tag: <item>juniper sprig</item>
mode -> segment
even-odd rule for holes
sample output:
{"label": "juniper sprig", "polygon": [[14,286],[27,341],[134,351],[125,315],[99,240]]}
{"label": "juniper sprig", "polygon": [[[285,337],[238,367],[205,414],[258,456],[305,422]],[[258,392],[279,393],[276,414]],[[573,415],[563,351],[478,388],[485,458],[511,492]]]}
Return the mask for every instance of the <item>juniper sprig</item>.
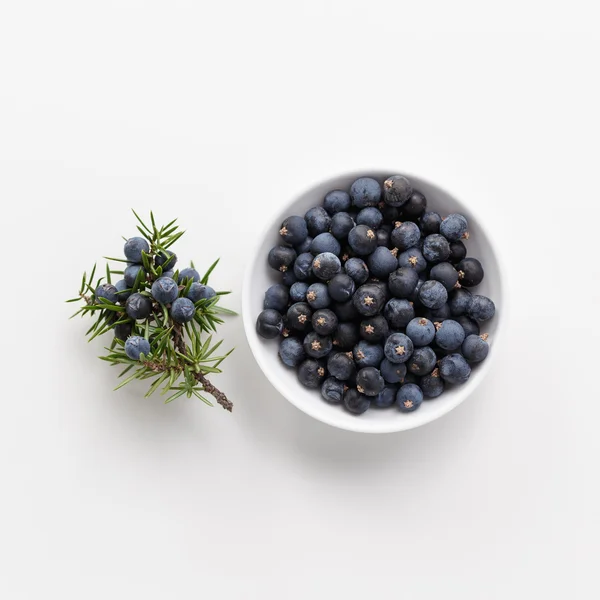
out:
{"label": "juniper sprig", "polygon": [[[114,336],[106,354],[100,358],[114,366],[124,366],[118,378],[125,377],[115,389],[120,388],[135,380],[151,380],[146,398],[160,388],[168,403],[182,396],[196,397],[212,407],[205,395],[211,395],[225,410],[232,411],[233,403],[209,381],[208,375],[221,373],[220,365],[232,353],[216,354],[223,340],[213,343],[213,335],[222,322],[221,315],[235,315],[236,313],[219,305],[221,297],[231,292],[215,291],[208,285],[209,279],[219,260],[215,261],[201,278],[192,264],[181,271],[174,269],[178,259],[170,249],[184,233],[176,223],[176,219],[158,229],[152,211],[149,226],[133,211],[138,223],[137,228],[142,237],[125,239],[125,258],[103,257],[108,261],[104,275],[95,280],[97,270],[95,264],[89,276],[84,273],[78,295],[66,301],[84,303],[73,316],[90,316],[94,321],[86,333],[89,341],[110,332]],[[160,303],[152,294],[152,284],[161,279],[173,289],[173,281],[177,283],[176,290],[179,304],[184,303],[190,309],[172,314],[173,303]],[[122,270],[111,267],[109,263],[124,263]],[[124,277],[113,286],[112,276]],[[149,353],[139,353],[142,347],[147,348],[149,343]],[[135,345],[138,349],[136,353],[130,348]],[[142,319],[137,318],[140,314],[147,315]]]}

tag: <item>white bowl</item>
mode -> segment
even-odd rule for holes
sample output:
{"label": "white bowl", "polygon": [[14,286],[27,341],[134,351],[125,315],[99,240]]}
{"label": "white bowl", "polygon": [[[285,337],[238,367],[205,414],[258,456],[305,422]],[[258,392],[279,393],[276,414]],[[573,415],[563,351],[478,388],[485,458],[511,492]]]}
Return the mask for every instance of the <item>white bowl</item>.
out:
{"label": "white bowl", "polygon": [[278,357],[278,340],[265,340],[257,335],[255,326],[257,318],[263,307],[264,294],[268,287],[280,281],[279,274],[268,266],[267,257],[269,250],[280,242],[279,231],[281,222],[289,215],[304,215],[307,210],[322,203],[327,192],[334,189],[348,190],[354,180],[362,176],[370,176],[382,182],[389,176],[403,171],[368,171],[341,175],[315,185],[288,203],[276,209],[248,264],[243,287],[242,308],[245,330],[250,347],[262,371],[281,395],[298,408],[315,419],[336,427],[357,432],[374,433],[386,433],[406,430],[426,424],[446,414],[466,399],[483,380],[491,365],[501,326],[504,303],[501,266],[494,245],[470,206],[465,205],[445,190],[422,178],[406,174],[415,188],[426,195],[428,208],[441,214],[462,213],[468,218],[470,237],[467,243],[468,255],[480,259],[485,270],[485,278],[475,292],[491,297],[496,304],[496,317],[484,324],[482,330],[490,334],[490,353],[484,362],[473,367],[472,375],[466,384],[449,388],[438,398],[424,401],[419,409],[410,413],[404,413],[394,408],[384,409],[372,408],[358,417],[349,413],[343,407],[329,404],[322,399],[318,390],[307,389],[298,382],[295,369],[287,368]]}

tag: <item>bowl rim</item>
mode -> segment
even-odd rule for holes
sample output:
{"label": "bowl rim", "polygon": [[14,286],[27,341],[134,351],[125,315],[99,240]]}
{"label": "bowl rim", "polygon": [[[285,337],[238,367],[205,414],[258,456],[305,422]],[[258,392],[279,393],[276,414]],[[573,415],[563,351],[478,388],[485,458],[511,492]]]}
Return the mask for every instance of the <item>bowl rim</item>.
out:
{"label": "bowl rim", "polygon": [[507,310],[507,277],[501,251],[494,234],[490,232],[476,210],[466,203],[451,190],[426,177],[400,170],[372,168],[344,172],[314,181],[292,194],[291,199],[285,206],[290,207],[308,192],[328,181],[334,181],[344,178],[375,177],[379,178],[399,173],[407,177],[425,182],[447,193],[459,204],[465,207],[474,218],[480,230],[487,239],[497,264],[500,293],[495,303],[503,308],[495,314],[496,330],[494,336],[494,348],[487,360],[478,366],[479,375],[477,380],[460,389],[451,402],[444,404],[428,419],[417,421],[407,419],[404,423],[390,420],[389,424],[378,422],[376,427],[372,426],[374,422],[370,420],[371,427],[365,427],[366,421],[359,418],[346,424],[341,424],[333,417],[329,417],[296,400],[293,393],[276,378],[270,377],[268,369],[256,347],[260,342],[255,330],[255,319],[252,314],[250,292],[253,267],[256,263],[264,240],[272,231],[274,215],[286,208],[278,205],[273,211],[265,226],[256,240],[245,269],[242,286],[242,316],[245,334],[252,353],[264,376],[270,383],[285,399],[302,412],[319,421],[336,428],[359,433],[379,434],[406,431],[431,423],[449,413],[475,392],[490,370],[502,339]]}

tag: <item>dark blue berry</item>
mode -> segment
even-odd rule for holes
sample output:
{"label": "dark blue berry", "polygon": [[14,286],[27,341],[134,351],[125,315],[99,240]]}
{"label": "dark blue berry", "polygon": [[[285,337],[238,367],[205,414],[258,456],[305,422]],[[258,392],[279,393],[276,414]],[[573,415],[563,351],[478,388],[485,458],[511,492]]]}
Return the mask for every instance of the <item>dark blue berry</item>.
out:
{"label": "dark blue berry", "polygon": [[467,219],[462,214],[449,214],[442,222],[440,226],[440,233],[448,240],[452,242],[460,240],[467,233],[468,225]]}
{"label": "dark blue berry", "polygon": [[351,277],[357,285],[361,285],[365,283],[369,277],[369,271],[365,261],[359,258],[351,258],[344,264],[344,269],[347,275]]}
{"label": "dark blue berry", "polygon": [[426,260],[434,263],[446,261],[450,254],[450,248],[448,240],[440,234],[431,234],[424,239],[422,253]]}
{"label": "dark blue berry", "polygon": [[158,302],[162,304],[170,304],[178,297],[179,291],[177,283],[172,279],[168,277],[161,277],[154,281],[151,289],[152,297]]}
{"label": "dark blue berry", "polygon": [[126,283],[129,288],[133,288],[137,279],[139,274],[141,273],[140,277],[143,277],[144,269],[142,265],[133,264],[126,267],[124,271],[124,279]]}
{"label": "dark blue berry", "polygon": [[337,302],[345,302],[351,299],[356,290],[356,286],[354,281],[348,274],[341,273],[334,276],[328,283],[329,294],[332,299]]}
{"label": "dark blue berry", "polygon": [[294,283],[290,288],[289,296],[291,303],[302,302],[306,302],[306,294],[308,290],[309,286],[306,282],[298,282]]}
{"label": "dark blue berry", "polygon": [[387,384],[377,397],[372,398],[373,405],[379,408],[388,408],[394,405],[396,401],[396,397],[398,389],[399,389],[397,385],[391,385]]}
{"label": "dark blue berry", "polygon": [[312,311],[307,303],[300,302],[292,305],[287,312],[286,319],[288,324],[291,328],[302,332],[307,330],[311,327]]}
{"label": "dark blue berry", "polygon": [[297,337],[288,337],[282,339],[279,348],[279,357],[284,364],[289,367],[297,367],[306,357],[302,343]]}
{"label": "dark blue berry", "polygon": [[325,378],[327,373],[323,363],[317,360],[308,358],[299,365],[297,375],[301,384],[308,388],[314,389],[318,389],[321,385]]}
{"label": "dark blue berry", "polygon": [[363,209],[357,214],[356,224],[362,224],[374,229],[376,229],[380,227],[383,221],[383,216],[380,210],[374,206],[370,206]]}
{"label": "dark blue berry", "polygon": [[370,398],[360,393],[355,389],[351,387],[344,395],[343,401],[346,409],[353,414],[358,415],[362,414],[368,410],[371,404]]}
{"label": "dark blue berry", "polygon": [[297,257],[294,263],[293,271],[295,276],[300,280],[305,280],[309,278],[312,274],[312,265],[314,258],[311,253],[303,253]]}
{"label": "dark blue berry", "polygon": [[465,338],[461,348],[464,358],[471,363],[476,363],[485,360],[489,352],[489,346],[487,342],[487,334],[482,335],[484,336],[470,335]]}
{"label": "dark blue berry", "polygon": [[266,339],[272,339],[277,337],[282,333],[284,325],[282,316],[278,311],[271,309],[265,309],[259,315],[256,324],[256,332],[262,337]]}
{"label": "dark blue berry", "polygon": [[440,308],[436,309],[428,309],[424,311],[423,316],[434,322],[443,322],[444,320],[452,318],[449,304],[445,302]]}
{"label": "dark blue berry", "polygon": [[457,322],[450,319],[446,319],[436,327],[436,336],[435,340],[437,345],[444,350],[449,351],[455,350],[461,346],[465,338],[465,333],[461,325]]}
{"label": "dark blue berry", "polygon": [[190,321],[194,318],[195,312],[195,307],[193,302],[188,298],[177,298],[171,305],[170,313],[173,320],[179,323],[185,323]]}
{"label": "dark blue berry", "polygon": [[424,306],[431,309],[441,308],[448,300],[448,294],[446,288],[438,281],[429,280],[423,283],[419,292],[419,299]]}
{"label": "dark blue berry", "polygon": [[131,295],[131,291],[128,287],[124,279],[122,279],[117,281],[114,285],[117,291],[117,297],[120,302],[124,302]]}
{"label": "dark blue berry", "polygon": [[394,333],[387,338],[384,348],[385,357],[391,362],[395,364],[405,363],[409,360],[413,352],[414,347],[410,338],[404,334],[400,333]]}
{"label": "dark blue berry", "polygon": [[467,253],[466,247],[462,241],[456,241],[450,243],[450,255],[448,260],[453,264],[457,264],[465,258]]}
{"label": "dark blue berry", "polygon": [[381,186],[376,180],[368,177],[362,177],[353,182],[350,189],[350,195],[353,205],[359,208],[364,208],[368,206],[376,206],[379,202],[381,198]]}
{"label": "dark blue berry", "polygon": [[459,272],[459,280],[462,286],[467,287],[473,287],[480,284],[484,277],[484,271],[480,261],[474,258],[465,258],[458,263],[457,268]]}
{"label": "dark blue berry", "polygon": [[142,252],[149,254],[150,250],[150,247],[146,239],[139,237],[134,237],[127,240],[124,247],[124,252],[126,259],[134,263],[142,263]]}
{"label": "dark blue berry", "polygon": [[332,309],[338,318],[341,322],[350,321],[354,320],[359,317],[359,314],[355,307],[352,299],[345,302],[338,302],[333,305]]}
{"label": "dark blue berry", "polygon": [[166,251],[160,251],[155,257],[155,266],[161,266],[163,273],[168,270],[173,270],[177,262],[177,255],[167,249]]}
{"label": "dark blue berry", "polygon": [[374,276],[380,278],[384,278],[397,269],[398,263],[397,259],[388,248],[379,245],[368,258],[367,263],[370,273]]}
{"label": "dark blue berry", "polygon": [[421,237],[421,232],[418,226],[413,222],[408,221],[402,223],[391,231],[390,238],[392,245],[402,251],[415,247],[418,243]]}
{"label": "dark blue berry", "polygon": [[379,370],[374,367],[366,367],[358,371],[356,381],[358,391],[370,397],[378,396],[385,387],[385,382]]}
{"label": "dark blue berry", "polygon": [[152,308],[152,303],[149,298],[139,293],[135,293],[130,295],[126,303],[126,311],[129,317],[133,319],[146,319],[150,315]]}
{"label": "dark blue berry", "polygon": [[327,232],[328,233],[322,233],[313,238],[311,245],[311,253],[315,256],[322,253],[329,252],[337,256],[339,256],[341,252],[341,246],[337,239],[332,234]]}
{"label": "dark blue berry", "polygon": [[298,279],[295,274],[293,270],[294,269],[290,269],[283,273],[281,280],[283,284],[289,287],[290,287],[295,283],[299,280]]}
{"label": "dark blue berry", "polygon": [[280,236],[285,243],[294,246],[302,244],[308,236],[308,230],[306,222],[301,216],[291,216],[284,220],[279,231]]}
{"label": "dark blue berry", "polygon": [[419,280],[418,273],[412,268],[402,267],[390,274],[388,281],[388,285],[390,292],[394,297],[401,298],[409,298],[415,289]]}
{"label": "dark blue berry", "polygon": [[343,396],[345,391],[345,387],[344,383],[332,377],[330,377],[324,381],[321,387],[321,394],[324,400],[332,404],[340,404],[343,400]]}
{"label": "dark blue berry", "polygon": [[353,297],[353,302],[356,309],[361,315],[368,316],[373,316],[377,314],[382,310],[386,300],[385,295],[379,286],[372,284],[366,284],[358,288]]}
{"label": "dark blue berry", "polygon": [[331,215],[342,212],[345,212],[349,210],[351,206],[351,201],[350,196],[346,191],[338,190],[333,190],[326,194],[324,201],[324,209]]}
{"label": "dark blue berry", "polygon": [[385,179],[383,186],[384,199],[385,203],[393,207],[401,207],[408,201],[413,191],[412,186],[407,178],[401,175],[394,175]]}
{"label": "dark blue berry", "polygon": [[354,360],[358,368],[370,367],[374,367],[378,368],[384,357],[384,351],[382,346],[377,344],[371,344],[361,339],[353,349]]}
{"label": "dark blue berry", "polygon": [[435,212],[427,212],[421,216],[420,220],[421,230],[425,236],[436,233],[439,233],[442,219],[439,213]]}
{"label": "dark blue berry", "polygon": [[125,346],[125,352],[128,357],[133,360],[140,360],[142,354],[146,357],[150,354],[150,350],[151,350],[149,342],[145,338],[138,336],[132,336],[126,339]]}
{"label": "dark blue berry", "polygon": [[444,357],[440,362],[439,369],[441,377],[448,383],[459,384],[464,383],[469,379],[471,372],[471,368],[464,358],[464,357],[459,354],[451,354]]}
{"label": "dark blue berry", "polygon": [[331,233],[337,240],[346,239],[349,233],[355,227],[355,222],[347,212],[341,212],[334,215],[331,220]]}
{"label": "dark blue berry", "polygon": [[466,336],[472,335],[472,334],[476,335],[480,335],[480,329],[478,323],[472,319],[465,315],[463,315],[456,318],[455,320],[462,326]]}
{"label": "dark blue berry", "polygon": [[328,232],[331,224],[331,218],[327,212],[323,207],[318,206],[310,209],[305,215],[305,220],[307,224],[309,235],[313,237],[313,238],[322,233]]}
{"label": "dark blue berry", "polygon": [[399,267],[404,268],[410,268],[419,273],[423,272],[427,267],[427,262],[422,253],[418,248],[412,248],[405,251],[400,254],[398,259]]}
{"label": "dark blue berry", "polygon": [[303,345],[305,353],[312,358],[323,358],[331,352],[332,348],[332,339],[328,336],[322,336],[313,331],[313,332],[308,333],[304,340]]}
{"label": "dark blue berry", "polygon": [[402,386],[398,391],[396,397],[396,402],[399,409],[403,412],[411,412],[419,408],[423,400],[423,393],[421,389],[418,385],[411,383]]}
{"label": "dark blue berry", "polygon": [[329,252],[325,252],[317,255],[314,259],[312,265],[312,271],[317,278],[323,281],[329,281],[342,270],[340,259],[336,255]]}
{"label": "dark blue berry", "polygon": [[387,227],[381,227],[376,230],[377,246],[382,246],[387,248],[390,244],[390,236],[391,228]]}
{"label": "dark blue berry", "polygon": [[404,219],[408,219],[415,220],[425,213],[427,206],[427,202],[425,196],[421,192],[414,190],[407,201],[402,208],[402,215]]}
{"label": "dark blue berry", "polygon": [[448,262],[442,262],[433,266],[428,278],[441,282],[449,293],[454,288],[458,282],[458,271]]}
{"label": "dark blue berry", "polygon": [[381,373],[386,382],[394,384],[403,382],[407,372],[406,364],[402,363],[393,363],[386,358],[381,362],[380,369]]}
{"label": "dark blue berry", "polygon": [[310,250],[313,239],[311,236],[307,236],[304,241],[299,244],[294,246],[294,249],[298,255],[305,253],[310,253]]}
{"label": "dark blue berry", "polygon": [[173,270],[166,270],[161,273],[161,276],[168,277],[174,279],[174,275],[175,271]]}
{"label": "dark blue berry", "polygon": [[467,311],[467,315],[471,318],[479,322],[483,322],[492,318],[495,313],[495,306],[494,302],[485,296],[481,295],[474,295]]}
{"label": "dark blue berry", "polygon": [[429,345],[434,340],[436,332],[435,328],[432,322],[426,318],[418,317],[411,320],[406,327],[406,334],[412,341],[415,347],[421,347]]}
{"label": "dark blue berry", "polygon": [[458,288],[450,294],[448,304],[449,304],[451,315],[457,317],[466,314],[472,300],[472,294],[466,289]]}
{"label": "dark blue berry", "polygon": [[115,337],[120,340],[125,341],[131,335],[132,331],[132,322],[127,322],[125,323],[119,323],[115,325],[114,329]]}
{"label": "dark blue berry", "polygon": [[343,381],[350,379],[356,373],[356,368],[353,357],[351,358],[352,353],[338,352],[330,354],[327,364],[327,369],[330,374],[337,379]]}
{"label": "dark blue berry", "polygon": [[337,328],[339,322],[337,317],[334,312],[328,309],[320,309],[315,311],[312,317],[312,322],[313,328],[318,334],[327,336],[333,334]]}
{"label": "dark blue berry", "polygon": [[182,269],[179,273],[179,277],[178,280],[179,284],[185,285],[190,278],[194,282],[199,282],[201,277],[197,270],[191,267]]}
{"label": "dark blue berry", "polygon": [[378,315],[362,321],[360,327],[360,334],[362,338],[371,343],[382,342],[389,336],[389,326],[387,321],[382,315]]}
{"label": "dark blue berry", "polygon": [[95,291],[95,295],[96,299],[102,298],[109,301],[111,303],[116,304],[118,300],[118,292],[117,288],[113,285],[108,283],[104,283],[97,287]]}
{"label": "dark blue berry", "polygon": [[315,283],[309,286],[306,297],[308,303],[312,309],[322,309],[328,307],[331,303],[331,299],[329,295],[327,285],[323,283]]}
{"label": "dark blue berry", "polygon": [[[269,251],[268,258],[268,263],[272,268],[281,272],[285,272],[293,265],[297,255],[293,248],[282,246],[276,246]],[[184,273],[183,272],[187,270],[183,270],[180,275]]]}
{"label": "dark blue berry", "polygon": [[[209,300],[217,296],[216,291],[211,287],[197,282],[191,284],[186,297],[195,303],[201,300]],[[266,293],[265,298],[264,308],[272,308],[281,312],[285,311],[287,307],[287,302],[284,304],[280,301],[277,306],[267,306],[267,295]],[[274,293],[271,293],[269,297],[274,301]],[[282,285],[281,288],[287,291],[287,287]],[[275,288],[279,286],[271,286]]]}
{"label": "dark blue berry", "polygon": [[425,398],[434,398],[440,396],[444,390],[444,382],[439,373],[439,369],[434,369],[432,372],[422,377],[420,383],[421,389]]}
{"label": "dark blue berry", "polygon": [[340,322],[333,336],[333,345],[338,349],[344,351],[351,351],[359,341],[360,337],[358,324],[350,322]]}
{"label": "dark blue berry", "polygon": [[377,237],[373,228],[371,228],[366,225],[357,225],[348,233],[348,242],[353,251],[360,256],[365,256],[370,254],[378,247],[377,242]]}
{"label": "dark blue berry", "polygon": [[431,346],[422,347],[416,348],[407,364],[407,367],[410,372],[418,376],[422,376],[432,372],[436,365],[437,357]]}
{"label": "dark blue berry", "polygon": [[391,327],[397,329],[405,327],[415,316],[414,308],[412,303],[405,299],[391,298],[386,304],[383,313],[385,318]]}
{"label": "dark blue berry", "polygon": [[[264,310],[270,308],[283,313],[287,308],[289,300],[289,289],[285,286],[281,284],[275,284],[268,288],[265,294],[263,305]],[[190,298],[195,302],[199,299]],[[188,298],[191,296],[188,292]]]}

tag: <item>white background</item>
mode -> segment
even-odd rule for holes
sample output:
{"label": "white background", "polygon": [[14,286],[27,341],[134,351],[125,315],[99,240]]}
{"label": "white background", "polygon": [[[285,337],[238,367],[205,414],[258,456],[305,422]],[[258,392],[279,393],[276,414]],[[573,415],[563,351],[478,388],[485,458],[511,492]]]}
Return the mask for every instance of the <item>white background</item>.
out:
{"label": "white background", "polygon": [[[600,100],[597,59],[600,49],[591,2],[280,2],[84,2],[0,2],[0,192],[3,269],[1,288],[2,376],[0,426],[0,597],[8,599],[236,598],[413,598],[418,599],[597,598],[599,397],[597,369],[600,294],[598,257]],[[85,322],[67,320],[81,275],[99,257],[121,251],[121,235],[135,234],[131,206],[165,220],[177,216],[188,231],[177,252],[204,267],[221,255],[216,285],[234,290],[228,305],[239,309],[241,279],[248,251],[274,207],[321,178],[362,167],[404,170],[430,177],[476,208],[500,242],[510,285],[510,319],[492,371],[480,391],[448,416],[423,428],[401,434],[371,437],[335,430],[312,420],[281,399],[259,372],[245,342],[240,318],[229,320],[222,333],[235,352],[217,382],[235,403],[233,415],[188,399],[167,405],[141,398],[142,387],[131,386],[113,394],[116,372],[96,359],[103,345],[84,342]]]}

